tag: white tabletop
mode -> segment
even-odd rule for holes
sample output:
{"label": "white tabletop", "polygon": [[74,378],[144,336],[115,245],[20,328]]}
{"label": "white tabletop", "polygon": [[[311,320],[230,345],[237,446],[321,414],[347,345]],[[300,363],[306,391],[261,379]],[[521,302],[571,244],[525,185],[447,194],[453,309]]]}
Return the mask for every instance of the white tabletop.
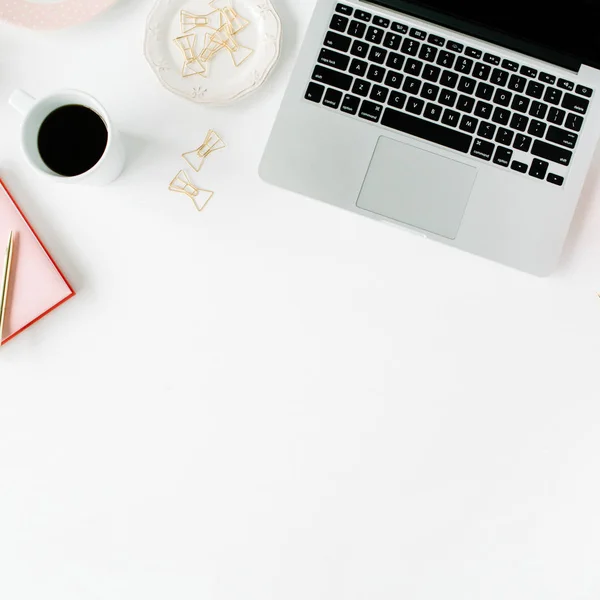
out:
{"label": "white tabletop", "polygon": [[[276,71],[259,92],[233,107],[200,107],[164,91],[141,55],[145,24],[152,0],[125,0],[91,24],[68,32],[36,33],[0,25],[0,173],[79,294],[0,351],[0,598],[11,600],[373,600],[597,600],[600,594],[600,299],[600,213],[597,170],[590,178],[560,268],[551,278],[538,279],[317,202],[267,186],[257,177],[257,166],[315,0],[275,0],[284,28],[285,48]],[[51,183],[29,171],[19,148],[19,118],[5,103],[14,87],[38,96],[66,86],[85,90],[101,100],[127,137],[129,163],[121,179],[107,188],[80,188]],[[202,214],[184,196],[167,192],[167,184],[181,167],[179,154],[197,146],[211,127],[230,144],[202,170],[202,184],[217,194]]]}

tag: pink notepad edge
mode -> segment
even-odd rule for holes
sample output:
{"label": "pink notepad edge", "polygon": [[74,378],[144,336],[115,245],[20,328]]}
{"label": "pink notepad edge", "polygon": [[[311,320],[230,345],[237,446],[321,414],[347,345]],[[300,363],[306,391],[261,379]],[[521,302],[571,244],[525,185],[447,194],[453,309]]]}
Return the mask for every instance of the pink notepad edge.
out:
{"label": "pink notepad edge", "polygon": [[28,323],[3,340],[0,340],[0,345],[4,345],[21,333],[65,302],[75,296],[76,293],[56,263],[39,237],[29,221],[2,180],[0,178],[0,186],[6,193],[41,247],[61,278],[70,291],[70,294],[52,306]]}

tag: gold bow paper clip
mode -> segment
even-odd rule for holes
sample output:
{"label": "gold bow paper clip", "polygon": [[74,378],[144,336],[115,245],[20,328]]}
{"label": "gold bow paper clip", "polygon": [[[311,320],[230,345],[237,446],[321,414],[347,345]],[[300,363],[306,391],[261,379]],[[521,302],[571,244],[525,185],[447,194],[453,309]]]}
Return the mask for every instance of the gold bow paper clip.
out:
{"label": "gold bow paper clip", "polygon": [[226,23],[211,35],[211,43],[216,43],[220,44],[220,47],[224,47],[229,51],[235,66],[238,67],[253,53],[252,49],[239,45],[233,36],[233,32],[229,23]]}
{"label": "gold bow paper clip", "polygon": [[193,185],[190,181],[185,171],[181,170],[172,181],[169,186],[170,191],[182,193],[188,196],[192,201],[198,211],[202,211],[213,196],[214,192],[203,190]]}
{"label": "gold bow paper clip", "polygon": [[220,41],[213,38],[213,35],[207,33],[205,36],[205,42],[204,47],[200,53],[198,57],[202,62],[207,62],[211,60],[214,55],[224,47]]}
{"label": "gold bow paper clip", "polygon": [[197,15],[184,10],[180,11],[180,21],[182,33],[187,33],[196,28],[207,27],[215,30],[219,28],[221,24],[221,15],[219,10],[215,10],[205,15]]}
{"label": "gold bow paper clip", "polygon": [[201,168],[206,158],[212,153],[226,147],[226,144],[214,130],[209,130],[203,143],[200,147],[192,151],[184,153],[182,156],[197,173]]}
{"label": "gold bow paper clip", "polygon": [[206,66],[199,60],[195,50],[196,38],[196,34],[190,34],[176,38],[174,41],[183,53],[185,59],[182,69],[182,76],[185,77],[196,75],[206,76]]}
{"label": "gold bow paper clip", "polygon": [[220,21],[220,25],[223,26],[226,22],[230,25],[233,35],[238,33],[248,26],[250,22],[246,19],[242,17],[230,6],[226,6],[218,10],[221,16]]}

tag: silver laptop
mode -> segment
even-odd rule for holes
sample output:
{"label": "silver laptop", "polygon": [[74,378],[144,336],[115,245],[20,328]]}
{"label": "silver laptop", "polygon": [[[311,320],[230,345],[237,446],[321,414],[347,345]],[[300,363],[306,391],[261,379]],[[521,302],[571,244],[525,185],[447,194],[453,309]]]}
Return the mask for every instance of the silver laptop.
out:
{"label": "silver laptop", "polygon": [[588,0],[573,0],[560,6],[536,0],[505,0],[493,6],[481,1],[405,0],[347,1],[319,0],[261,163],[260,175],[267,182],[369,217],[397,224],[439,241],[534,274],[547,275],[556,266],[600,135],[600,35],[600,3]]}

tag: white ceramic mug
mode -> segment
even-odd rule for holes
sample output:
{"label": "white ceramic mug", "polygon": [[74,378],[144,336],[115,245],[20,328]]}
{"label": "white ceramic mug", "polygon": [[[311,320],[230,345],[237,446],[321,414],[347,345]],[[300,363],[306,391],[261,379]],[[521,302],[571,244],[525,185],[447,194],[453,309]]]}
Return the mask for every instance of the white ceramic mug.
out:
{"label": "white ceramic mug", "polygon": [[[106,111],[97,100],[85,93],[75,90],[63,90],[37,100],[22,90],[16,90],[9,99],[9,104],[24,116],[21,137],[21,144],[26,157],[31,166],[37,171],[58,180],[71,183],[83,183],[93,185],[105,185],[115,180],[122,172],[125,160],[125,155],[118,131],[114,128]],[[60,175],[51,170],[43,161],[38,150],[38,136],[40,128],[47,116],[55,110],[63,106],[73,104],[81,105],[90,109],[100,116],[106,125],[108,136],[106,148],[100,160],[89,170],[79,175],[70,177]]]}

